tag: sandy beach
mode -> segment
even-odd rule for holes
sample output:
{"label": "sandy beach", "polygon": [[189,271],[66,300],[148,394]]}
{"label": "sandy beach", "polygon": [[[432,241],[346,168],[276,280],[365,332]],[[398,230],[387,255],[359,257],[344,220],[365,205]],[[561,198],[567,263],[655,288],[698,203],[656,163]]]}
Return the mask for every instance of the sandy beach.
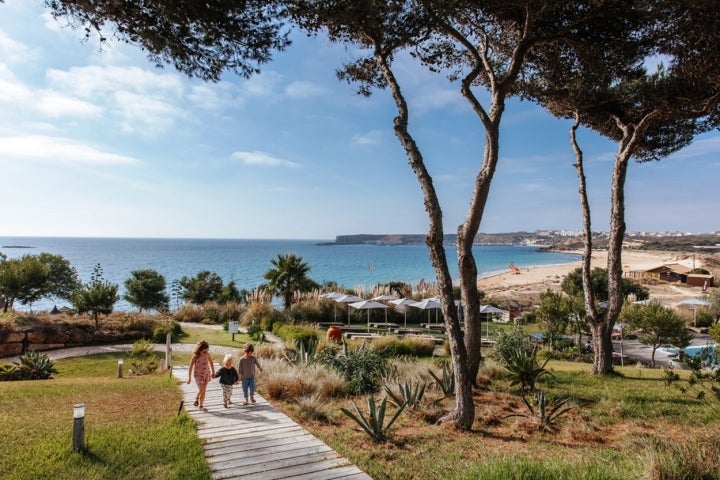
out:
{"label": "sandy beach", "polygon": [[[563,279],[568,273],[581,266],[581,261],[558,265],[528,268],[521,265],[515,265],[520,269],[520,273],[515,274],[511,272],[503,273],[478,280],[478,287],[486,294],[486,298],[499,301],[506,300],[514,300],[526,306],[537,304],[541,293],[547,290],[559,291]],[[622,253],[623,271],[632,271],[645,270],[665,264],[681,264],[690,268],[703,266],[701,259],[679,252],[668,252],[627,250]],[[650,297],[665,302],[676,302],[686,298],[699,295],[702,290],[698,287],[689,287],[683,284],[668,284],[664,283],[655,285],[642,282],[650,291]],[[607,251],[593,251],[591,261],[593,267],[607,268]],[[571,253],[582,255],[582,251],[571,251]]]}

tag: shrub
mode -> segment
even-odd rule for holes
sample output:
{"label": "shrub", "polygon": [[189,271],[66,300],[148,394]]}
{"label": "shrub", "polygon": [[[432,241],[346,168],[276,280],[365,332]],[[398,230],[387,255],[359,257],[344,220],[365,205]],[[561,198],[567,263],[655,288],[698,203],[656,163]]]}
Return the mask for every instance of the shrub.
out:
{"label": "shrub", "polygon": [[298,398],[297,403],[300,415],[307,420],[319,421],[325,423],[331,423],[332,419],[332,413],[325,399],[322,394],[317,392],[310,395],[305,395]]}
{"label": "shrub", "polygon": [[253,323],[252,325],[248,326],[246,332],[250,337],[253,341],[257,342],[260,341],[260,338],[263,333],[263,329],[262,328],[259,324]]}
{"label": "shrub", "polygon": [[203,321],[205,314],[203,306],[195,305],[190,303],[186,303],[174,312],[173,319],[179,322],[196,323],[200,323]]}
{"label": "shrub", "polygon": [[271,304],[262,302],[253,301],[248,304],[240,320],[241,324],[248,326],[254,323],[258,324],[262,327],[264,331],[272,331],[274,323],[283,323],[285,319],[283,315],[274,308]]}
{"label": "shrub", "polygon": [[218,324],[223,323],[223,312],[224,308],[218,302],[214,301],[207,301],[203,303],[204,314],[203,323]]}
{"label": "shrub", "polygon": [[245,311],[245,307],[241,303],[232,301],[226,303],[222,305],[221,322],[226,323],[231,321],[235,321],[239,322],[243,315]]}
{"label": "shrub", "polygon": [[333,321],[335,304],[334,306],[328,302],[320,302],[316,296],[313,300],[305,299],[293,304],[288,312],[289,315],[295,323],[308,323]]}
{"label": "shrub", "polygon": [[506,366],[509,359],[513,357],[517,354],[518,349],[529,351],[533,351],[533,346],[531,345],[522,329],[517,327],[512,329],[509,333],[505,331],[500,331],[499,335],[493,350],[493,357]]}
{"label": "shrub", "polygon": [[376,339],[370,344],[372,349],[378,351],[383,355],[389,357],[407,356],[420,357],[431,357],[433,353],[435,345],[433,341],[429,339],[406,337],[401,338],[393,335],[385,335]]}
{"label": "shrub", "polygon": [[11,381],[20,380],[22,373],[17,363],[5,363],[0,365],[0,381]]}
{"label": "shrub", "polygon": [[134,375],[141,375],[153,372],[159,367],[159,360],[153,349],[153,345],[148,340],[139,340],[133,343],[133,347],[129,355],[130,373]]}
{"label": "shrub", "polygon": [[30,351],[19,357],[20,363],[20,368],[23,372],[21,377],[33,380],[38,379],[46,379],[53,378],[53,374],[58,372],[49,356],[35,351]]}
{"label": "shrub", "polygon": [[312,339],[317,339],[319,338],[317,329],[315,327],[302,325],[286,325],[276,323],[272,331],[285,342],[298,344],[303,343],[307,346]]}
{"label": "shrub", "polygon": [[511,386],[520,385],[521,390],[527,389],[531,391],[535,389],[535,385],[540,376],[553,375],[544,368],[551,357],[546,358],[542,365],[538,361],[536,348],[528,352],[524,347],[520,346],[513,350],[505,353],[509,355],[505,360],[505,365],[509,372],[509,377],[511,381]]}
{"label": "shrub", "polygon": [[170,321],[172,322],[162,324],[154,329],[152,337],[152,342],[157,343],[165,343],[168,332],[171,334],[171,342],[174,343],[178,342],[183,335],[182,329],[179,323],[175,321]]}
{"label": "shrub", "polygon": [[328,366],[339,372],[348,383],[348,391],[353,394],[362,394],[378,391],[382,379],[390,372],[390,366],[387,359],[378,353],[362,347],[351,351],[344,343],[343,353],[337,352],[337,349],[328,348],[316,354],[314,361],[320,364]]}
{"label": "shrub", "polygon": [[48,355],[35,351],[30,351],[19,357],[20,363],[8,363],[0,366],[0,381],[28,380],[47,379],[53,378],[53,374],[58,373],[53,362]]}

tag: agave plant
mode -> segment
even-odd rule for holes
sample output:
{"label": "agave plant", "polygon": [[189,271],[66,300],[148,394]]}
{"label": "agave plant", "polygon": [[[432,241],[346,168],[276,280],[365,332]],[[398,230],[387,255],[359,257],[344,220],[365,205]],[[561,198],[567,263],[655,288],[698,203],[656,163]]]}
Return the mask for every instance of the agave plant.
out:
{"label": "agave plant", "polygon": [[400,405],[397,411],[387,424],[385,424],[385,418],[387,402],[387,398],[383,399],[378,407],[373,396],[368,396],[368,412],[367,417],[362,413],[354,401],[350,400],[356,413],[354,413],[345,408],[341,408],[342,412],[357,423],[374,441],[379,442],[387,439],[387,432],[405,408],[406,404]]}
{"label": "agave plant", "polygon": [[535,390],[535,384],[540,377],[547,375],[553,376],[545,367],[550,359],[550,356],[541,364],[538,362],[536,349],[528,350],[520,346],[511,350],[505,360],[507,369],[509,372],[509,378],[511,382],[511,386],[520,385],[521,390],[527,390],[531,391]]}
{"label": "agave plant", "polygon": [[20,368],[23,372],[22,376],[31,379],[47,379],[52,378],[54,374],[58,372],[49,356],[36,351],[30,351],[19,357]]}
{"label": "agave plant", "polygon": [[409,380],[404,383],[398,383],[399,394],[395,392],[387,385],[384,387],[387,394],[390,398],[392,403],[398,407],[403,404],[404,404],[412,409],[417,408],[420,404],[424,395],[427,383],[419,380],[414,385]]}
{"label": "agave plant", "polygon": [[569,401],[569,397],[557,402],[550,409],[545,393],[541,390],[535,391],[535,399],[536,407],[533,407],[529,401],[522,395],[521,400],[528,410],[530,414],[510,414],[505,417],[519,416],[528,418],[532,418],[536,420],[538,424],[538,429],[542,432],[551,431],[554,427],[556,420],[561,416],[568,412],[572,407],[562,407]]}
{"label": "agave plant", "polygon": [[311,337],[303,341],[297,341],[297,349],[288,349],[284,357],[285,361],[293,365],[308,364],[312,360],[315,355],[319,341],[317,337]]}
{"label": "agave plant", "polygon": [[17,363],[8,363],[0,365],[0,381],[10,381],[17,380],[21,379],[21,375],[22,373]]}
{"label": "agave plant", "polygon": [[432,370],[428,370],[429,374],[434,378],[437,384],[442,391],[445,396],[452,396],[455,392],[455,379],[453,370],[452,365],[448,362],[444,362],[442,365],[442,377],[438,377]]}

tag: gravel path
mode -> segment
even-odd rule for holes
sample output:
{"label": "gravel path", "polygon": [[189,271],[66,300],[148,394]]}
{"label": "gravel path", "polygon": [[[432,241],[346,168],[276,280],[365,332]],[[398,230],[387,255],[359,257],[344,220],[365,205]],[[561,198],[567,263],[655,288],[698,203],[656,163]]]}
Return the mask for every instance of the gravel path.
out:
{"label": "gravel path", "polygon": [[[108,345],[86,346],[59,349],[55,350],[42,351],[52,360],[57,360],[74,357],[106,353],[128,352],[132,350],[133,344],[121,344],[119,345]],[[238,347],[228,347],[213,345],[212,350],[214,354],[219,354],[223,355],[227,353],[238,354]],[[172,352],[192,352],[196,345],[190,344],[172,343],[171,346]],[[180,322],[181,327],[200,327],[212,330],[223,330],[223,325],[210,325],[194,323],[184,323]],[[280,339],[272,334],[266,333],[266,340],[276,343],[283,343]],[[153,344],[154,351],[165,352],[166,344]],[[19,356],[1,358],[1,362],[19,362]],[[245,329],[239,328],[240,332],[244,333]]]}

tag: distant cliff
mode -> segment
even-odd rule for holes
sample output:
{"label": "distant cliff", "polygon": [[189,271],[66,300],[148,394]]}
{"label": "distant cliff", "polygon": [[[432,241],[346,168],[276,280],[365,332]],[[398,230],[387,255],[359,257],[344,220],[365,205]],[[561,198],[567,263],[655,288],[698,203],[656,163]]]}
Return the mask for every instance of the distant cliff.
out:
{"label": "distant cliff", "polygon": [[[356,245],[360,244],[371,245],[402,245],[425,244],[426,234],[359,234],[357,235],[341,235],[337,236],[334,243],[327,243],[333,245]],[[510,233],[486,234],[482,233],[477,235],[473,244],[480,245],[517,245],[538,244],[539,237],[536,233],[520,232]],[[444,243],[448,245],[456,244],[457,234],[446,234],[444,238]]]}

